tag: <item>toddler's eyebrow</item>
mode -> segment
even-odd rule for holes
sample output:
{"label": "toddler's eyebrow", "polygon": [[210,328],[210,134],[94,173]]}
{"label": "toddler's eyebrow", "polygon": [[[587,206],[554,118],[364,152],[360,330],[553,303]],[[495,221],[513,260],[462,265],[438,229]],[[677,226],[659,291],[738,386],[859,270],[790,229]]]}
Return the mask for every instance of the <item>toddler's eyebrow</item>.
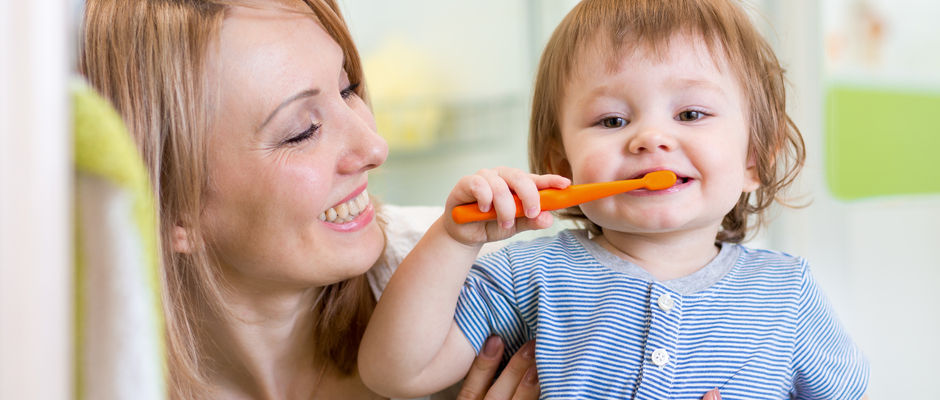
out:
{"label": "toddler's eyebrow", "polygon": [[669,82],[672,87],[681,90],[691,90],[689,89],[698,90],[711,91],[721,96],[725,96],[725,91],[717,85],[707,80],[693,79],[685,79],[675,78]]}

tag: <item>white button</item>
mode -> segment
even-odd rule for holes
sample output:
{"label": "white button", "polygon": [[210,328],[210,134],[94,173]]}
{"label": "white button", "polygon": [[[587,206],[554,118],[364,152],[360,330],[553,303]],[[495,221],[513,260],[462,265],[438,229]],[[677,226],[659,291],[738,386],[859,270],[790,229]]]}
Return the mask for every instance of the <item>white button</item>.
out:
{"label": "white button", "polygon": [[674,301],[668,293],[665,293],[658,298],[657,302],[660,308],[664,311],[668,312],[673,309],[675,304]]}
{"label": "white button", "polygon": [[651,359],[654,364],[661,367],[665,365],[669,362],[669,355],[665,349],[658,349],[652,353]]}

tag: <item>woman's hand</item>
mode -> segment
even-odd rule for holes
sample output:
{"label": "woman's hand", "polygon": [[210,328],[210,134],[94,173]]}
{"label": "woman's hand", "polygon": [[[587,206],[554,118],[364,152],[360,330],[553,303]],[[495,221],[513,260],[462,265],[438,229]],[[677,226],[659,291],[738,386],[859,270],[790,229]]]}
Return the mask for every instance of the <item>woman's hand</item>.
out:
{"label": "woman's hand", "polygon": [[502,359],[504,344],[498,336],[492,336],[487,339],[481,352],[474,361],[464,381],[458,400],[509,400],[513,399],[532,400],[539,398],[540,390],[535,364],[535,340],[531,341],[524,345],[512,358],[497,380],[493,381],[494,377]]}
{"label": "woman's hand", "polygon": [[[444,220],[444,228],[452,238],[466,245],[474,245],[506,239],[517,233],[529,230],[544,229],[551,226],[553,219],[550,213],[541,212],[539,190],[550,188],[565,189],[570,183],[570,179],[556,175],[541,175],[529,174],[519,169],[503,167],[484,169],[473,175],[466,176],[459,181],[447,199]],[[477,202],[481,211],[486,212],[492,209],[496,210],[498,220],[463,224],[456,224],[450,216],[454,206]],[[526,217],[515,218],[516,209],[513,193],[520,198]]]}
{"label": "woman's hand", "polygon": [[708,392],[703,396],[702,400],[721,400],[721,396],[719,391],[720,390],[716,388]]}

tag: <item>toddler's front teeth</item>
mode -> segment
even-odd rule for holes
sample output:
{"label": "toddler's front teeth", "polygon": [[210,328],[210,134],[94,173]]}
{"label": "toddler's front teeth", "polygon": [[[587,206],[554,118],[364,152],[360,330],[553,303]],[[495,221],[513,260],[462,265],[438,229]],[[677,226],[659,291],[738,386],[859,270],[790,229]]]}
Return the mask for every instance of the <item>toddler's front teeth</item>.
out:
{"label": "toddler's front teeth", "polygon": [[364,191],[354,198],[337,206],[331,208],[320,214],[318,218],[322,221],[326,221],[334,223],[342,223],[351,221],[363,211],[365,210],[369,203],[369,199],[367,191],[363,190]]}

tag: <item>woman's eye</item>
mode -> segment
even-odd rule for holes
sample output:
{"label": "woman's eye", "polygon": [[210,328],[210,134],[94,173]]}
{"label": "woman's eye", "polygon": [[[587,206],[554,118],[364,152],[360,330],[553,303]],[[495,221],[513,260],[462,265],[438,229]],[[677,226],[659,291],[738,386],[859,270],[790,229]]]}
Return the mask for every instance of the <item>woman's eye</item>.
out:
{"label": "woman's eye", "polygon": [[296,144],[304,141],[308,139],[316,137],[321,124],[312,124],[307,130],[291,137],[284,142],[286,144]]}
{"label": "woman's eye", "polygon": [[678,120],[685,122],[689,122],[698,120],[705,116],[703,112],[691,110],[681,112],[678,116]]}
{"label": "woman's eye", "polygon": [[622,127],[626,125],[626,121],[622,118],[618,117],[610,117],[602,120],[603,126],[607,128],[617,128]]}
{"label": "woman's eye", "polygon": [[359,83],[354,83],[356,84],[351,84],[340,92],[343,99],[347,99],[347,100],[356,94],[355,90],[359,87]]}

